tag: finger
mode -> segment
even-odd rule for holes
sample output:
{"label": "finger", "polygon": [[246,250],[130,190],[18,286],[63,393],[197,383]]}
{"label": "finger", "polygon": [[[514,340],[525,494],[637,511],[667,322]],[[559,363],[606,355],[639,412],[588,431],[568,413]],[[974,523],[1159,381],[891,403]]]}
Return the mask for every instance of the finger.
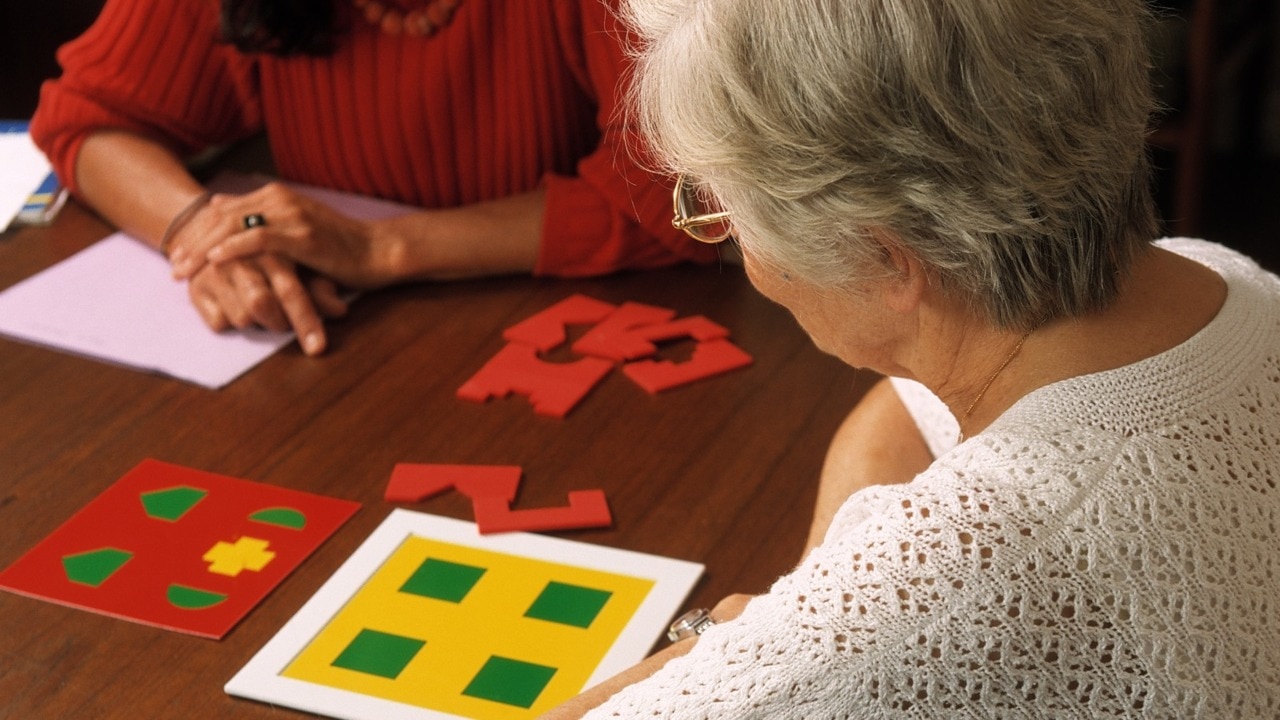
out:
{"label": "finger", "polygon": [[324,317],[342,317],[348,312],[348,303],[340,297],[336,283],[327,277],[317,276],[310,279],[309,286],[313,302]]}
{"label": "finger", "polygon": [[191,282],[201,284],[204,288],[206,295],[205,307],[216,307],[223,317],[225,325],[223,329],[236,328],[243,329],[254,325],[253,318],[244,305],[232,279],[230,269],[221,270],[213,267],[207,267],[195,276]]}
{"label": "finger", "polygon": [[238,196],[217,193],[211,196],[209,200],[174,239],[167,255],[176,276],[182,279],[193,277],[205,264],[204,257],[209,248],[231,235],[242,230],[239,207],[241,200]]}
{"label": "finger", "polygon": [[296,274],[295,268],[291,265],[275,260],[270,260],[263,263],[271,287],[299,341],[300,345],[305,353],[312,356],[322,354],[326,345],[326,338],[321,317],[312,301],[312,296]]}
{"label": "finger", "polygon": [[212,331],[219,332],[228,329],[230,325],[226,316],[218,302],[204,283],[197,279],[188,284],[188,294],[193,305],[204,322]]}
{"label": "finger", "polygon": [[178,245],[172,249],[169,255],[172,277],[177,280],[189,280],[207,266],[202,254],[190,252],[184,245]]}
{"label": "finger", "polygon": [[267,224],[283,228],[299,215],[298,196],[282,184],[272,183],[243,195],[214,194],[202,212],[200,227],[179,237],[168,255],[176,278],[183,279],[190,278],[206,264],[209,250],[229,237],[248,231],[255,231],[261,228],[250,223],[249,218],[259,218]]}
{"label": "finger", "polygon": [[[235,327],[244,328],[257,325],[270,330],[281,331],[288,330],[290,326],[288,318],[268,279],[261,268],[251,263],[243,262],[230,265],[220,266],[227,269],[240,312],[230,316]],[[224,308],[229,303],[224,302]]]}
{"label": "finger", "polygon": [[255,255],[279,250],[272,241],[276,235],[264,227],[258,227],[238,233],[229,237],[212,247],[204,257],[210,263],[218,265],[237,259],[242,259]]}
{"label": "finger", "polygon": [[280,220],[270,219],[267,226],[229,236],[211,248],[207,255],[208,261],[217,264],[269,253],[278,255],[342,282],[368,283],[372,274],[375,284],[378,273],[373,266],[371,248],[371,225],[349,218],[313,202],[300,198],[296,204],[280,209]]}
{"label": "finger", "polygon": [[276,243],[272,242],[280,235],[276,229],[263,225],[243,227],[225,236],[205,252],[199,253],[187,252],[170,256],[173,276],[177,279],[188,279],[208,264],[221,265],[234,260],[247,258],[275,250]]}

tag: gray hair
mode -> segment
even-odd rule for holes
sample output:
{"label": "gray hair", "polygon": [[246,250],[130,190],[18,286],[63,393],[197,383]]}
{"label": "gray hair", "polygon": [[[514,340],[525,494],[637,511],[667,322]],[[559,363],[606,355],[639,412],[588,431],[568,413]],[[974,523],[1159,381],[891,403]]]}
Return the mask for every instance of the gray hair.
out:
{"label": "gray hair", "polygon": [[729,209],[745,251],[823,287],[848,287],[885,269],[883,245],[870,239],[884,229],[919,258],[941,286],[957,292],[1000,327],[1029,329],[1052,318],[1079,315],[1107,307],[1138,249],[1151,241],[1157,231],[1145,138],[1153,102],[1149,85],[1145,0],[630,0],[623,14],[639,36],[633,101],[641,127],[668,170],[687,173]]}

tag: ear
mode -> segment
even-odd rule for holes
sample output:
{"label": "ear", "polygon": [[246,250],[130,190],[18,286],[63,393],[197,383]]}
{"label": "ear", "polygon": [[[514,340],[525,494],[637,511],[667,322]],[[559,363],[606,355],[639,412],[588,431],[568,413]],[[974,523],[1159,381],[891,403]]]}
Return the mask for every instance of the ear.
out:
{"label": "ear", "polygon": [[871,231],[875,241],[881,246],[887,272],[882,285],[882,295],[887,305],[896,312],[907,314],[915,311],[922,301],[929,284],[928,276],[923,264],[915,252],[907,246],[892,232],[882,228],[876,228]]}

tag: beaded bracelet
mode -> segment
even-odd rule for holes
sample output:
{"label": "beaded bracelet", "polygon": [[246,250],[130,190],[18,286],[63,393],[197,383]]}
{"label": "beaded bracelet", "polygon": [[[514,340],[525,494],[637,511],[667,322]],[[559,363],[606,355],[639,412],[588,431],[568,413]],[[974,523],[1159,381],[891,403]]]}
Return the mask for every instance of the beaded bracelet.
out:
{"label": "beaded bracelet", "polygon": [[169,247],[175,235],[204,205],[208,203],[212,196],[212,192],[206,191],[195,198],[173,218],[166,229],[158,246],[159,252],[167,258],[169,254]]}

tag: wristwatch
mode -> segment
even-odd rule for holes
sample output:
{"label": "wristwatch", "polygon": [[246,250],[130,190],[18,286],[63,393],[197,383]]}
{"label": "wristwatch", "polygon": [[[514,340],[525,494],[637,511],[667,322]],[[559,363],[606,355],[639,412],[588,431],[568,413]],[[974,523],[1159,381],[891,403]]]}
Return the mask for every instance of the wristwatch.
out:
{"label": "wristwatch", "polygon": [[666,636],[671,642],[675,642],[702,634],[706,629],[715,624],[710,615],[710,611],[704,608],[699,608],[688,611],[675,620],[671,625]]}

